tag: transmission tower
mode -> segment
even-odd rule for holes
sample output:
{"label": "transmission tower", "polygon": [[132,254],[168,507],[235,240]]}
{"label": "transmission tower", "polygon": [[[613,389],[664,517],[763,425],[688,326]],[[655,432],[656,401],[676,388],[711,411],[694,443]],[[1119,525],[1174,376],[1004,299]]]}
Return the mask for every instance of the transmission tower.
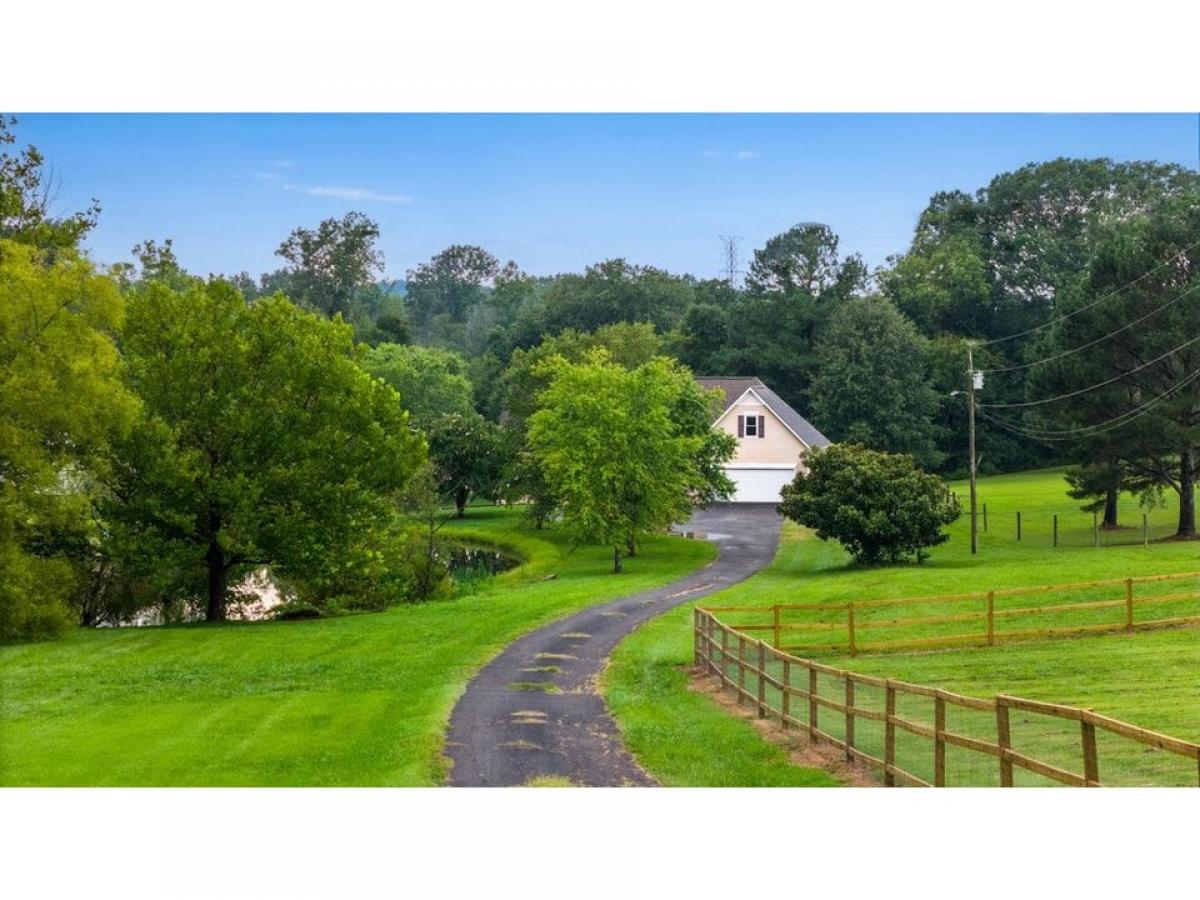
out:
{"label": "transmission tower", "polygon": [[739,237],[722,235],[720,239],[722,243],[722,273],[726,282],[730,288],[736,288],[739,275],[741,271],[739,267],[738,245]]}

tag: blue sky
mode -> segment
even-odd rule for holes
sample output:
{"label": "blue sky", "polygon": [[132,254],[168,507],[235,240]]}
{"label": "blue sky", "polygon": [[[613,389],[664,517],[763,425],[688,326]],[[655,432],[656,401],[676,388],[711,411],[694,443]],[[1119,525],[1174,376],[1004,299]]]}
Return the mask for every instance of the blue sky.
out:
{"label": "blue sky", "polygon": [[720,234],[739,236],[743,262],[769,237],[802,220],[825,222],[841,236],[843,252],[858,251],[872,266],[906,247],[917,217],[935,190],[980,188],[999,172],[1060,156],[1144,159],[1198,166],[1198,123],[1196,115],[232,115],[19,115],[18,140],[39,146],[61,182],[56,205],[65,211],[99,198],[104,212],[88,246],[96,259],[107,263],[126,258],[134,242],[172,237],[182,262],[196,273],[248,271],[256,274],[279,266],[274,250],[292,229],[358,208],[380,222],[388,275],[394,277],[453,242],[478,244],[536,274],[555,274],[614,256],[703,277],[716,276],[721,266]]}

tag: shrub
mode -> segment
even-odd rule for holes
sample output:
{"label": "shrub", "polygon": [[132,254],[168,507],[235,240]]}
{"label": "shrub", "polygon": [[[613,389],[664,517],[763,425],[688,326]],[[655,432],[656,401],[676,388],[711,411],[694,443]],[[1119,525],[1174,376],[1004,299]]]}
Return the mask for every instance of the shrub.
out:
{"label": "shrub", "polygon": [[856,445],[834,445],[811,453],[805,459],[807,470],[798,474],[792,483],[784,487],[780,512],[789,519],[814,529],[821,540],[837,540],[860,563],[896,562],[913,554],[919,563],[926,555],[925,550],[949,539],[942,529],[962,513],[947,486],[938,478],[922,471],[911,457],[867,449]]}

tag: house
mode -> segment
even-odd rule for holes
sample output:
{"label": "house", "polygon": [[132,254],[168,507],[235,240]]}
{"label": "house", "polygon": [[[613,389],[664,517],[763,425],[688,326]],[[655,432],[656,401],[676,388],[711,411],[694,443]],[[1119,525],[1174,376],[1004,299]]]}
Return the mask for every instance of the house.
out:
{"label": "house", "polygon": [[756,377],[697,377],[698,383],[706,389],[719,389],[723,395],[713,427],[724,429],[739,440],[736,454],[725,467],[726,473],[735,484],[734,502],[779,502],[782,486],[791,482],[805,454],[811,449],[828,446],[831,442],[800,414]]}

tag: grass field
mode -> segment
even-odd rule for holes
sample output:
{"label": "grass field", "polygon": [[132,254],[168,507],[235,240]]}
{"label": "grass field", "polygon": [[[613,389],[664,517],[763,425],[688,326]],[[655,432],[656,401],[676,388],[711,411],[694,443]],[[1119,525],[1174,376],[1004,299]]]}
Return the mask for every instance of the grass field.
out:
{"label": "grass field", "polygon": [[626,744],[636,757],[663,785],[678,786],[742,787],[829,786],[839,783],[821,770],[792,765],[784,749],[762,739],[749,723],[724,712],[708,697],[688,690],[688,675],[681,666],[691,661],[691,604],[648,622],[621,643],[602,679],[605,697],[622,730]]}
{"label": "grass field", "polygon": [[[856,671],[937,686],[984,698],[1002,692],[1030,698],[1090,707],[1141,726],[1200,742],[1200,629],[1188,629],[1015,643],[986,648],[848,656],[837,652],[806,654]],[[1147,574],[1200,571],[1200,542],[1170,542],[1096,548],[1080,542],[1055,549],[991,527],[976,558],[970,556],[966,517],[950,527],[951,538],[923,565],[876,568],[855,568],[838,545],[822,542],[788,522],[776,562],[754,578],[703,600],[704,605],[759,605],[965,593],[996,588],[1095,580]],[[608,697],[634,751],[653,774],[694,785],[734,783],[740,776],[740,762],[715,753],[704,767],[690,762],[691,750],[679,748],[701,720],[722,712],[713,704],[686,691],[679,667],[692,662],[691,605],[651,622],[616,650]],[[1060,472],[1048,471],[984,479],[979,493],[989,504],[1071,509]],[[1017,721],[1014,739],[1078,767],[1078,729],[1034,734],[1031,722]],[[1102,774],[1124,766],[1136,781],[1141,763],[1115,746],[1101,746]],[[642,727],[658,703],[676,706],[676,718],[654,730]],[[1171,781],[1176,767],[1169,772],[1149,771],[1146,781]],[[1140,522],[1140,513],[1131,499],[1124,506]],[[978,733],[994,732],[994,724],[981,721]],[[1049,617],[1049,625],[1081,613]],[[894,629],[895,638],[921,631]],[[1050,595],[1040,602],[1061,602],[1065,597]],[[1037,598],[1024,597],[1018,602],[1035,606]],[[1196,588],[1190,579],[1174,589]],[[1195,764],[1183,776],[1194,782]],[[1200,614],[1200,603],[1192,602],[1191,614]],[[981,775],[975,783],[992,783]]]}
{"label": "grass field", "polygon": [[519,553],[527,562],[454,600],[324,620],[77,631],[59,642],[0,647],[0,785],[428,785],[445,777],[441,747],[450,711],[469,677],[508,642],[536,626],[606,599],[670,582],[712,560],[715,550],[707,543],[666,537],[648,539],[639,557],[627,561],[623,576],[610,575],[611,552],[601,547],[571,550],[562,534],[528,528],[519,511],[483,507],[447,527],[458,537],[497,544]]}

